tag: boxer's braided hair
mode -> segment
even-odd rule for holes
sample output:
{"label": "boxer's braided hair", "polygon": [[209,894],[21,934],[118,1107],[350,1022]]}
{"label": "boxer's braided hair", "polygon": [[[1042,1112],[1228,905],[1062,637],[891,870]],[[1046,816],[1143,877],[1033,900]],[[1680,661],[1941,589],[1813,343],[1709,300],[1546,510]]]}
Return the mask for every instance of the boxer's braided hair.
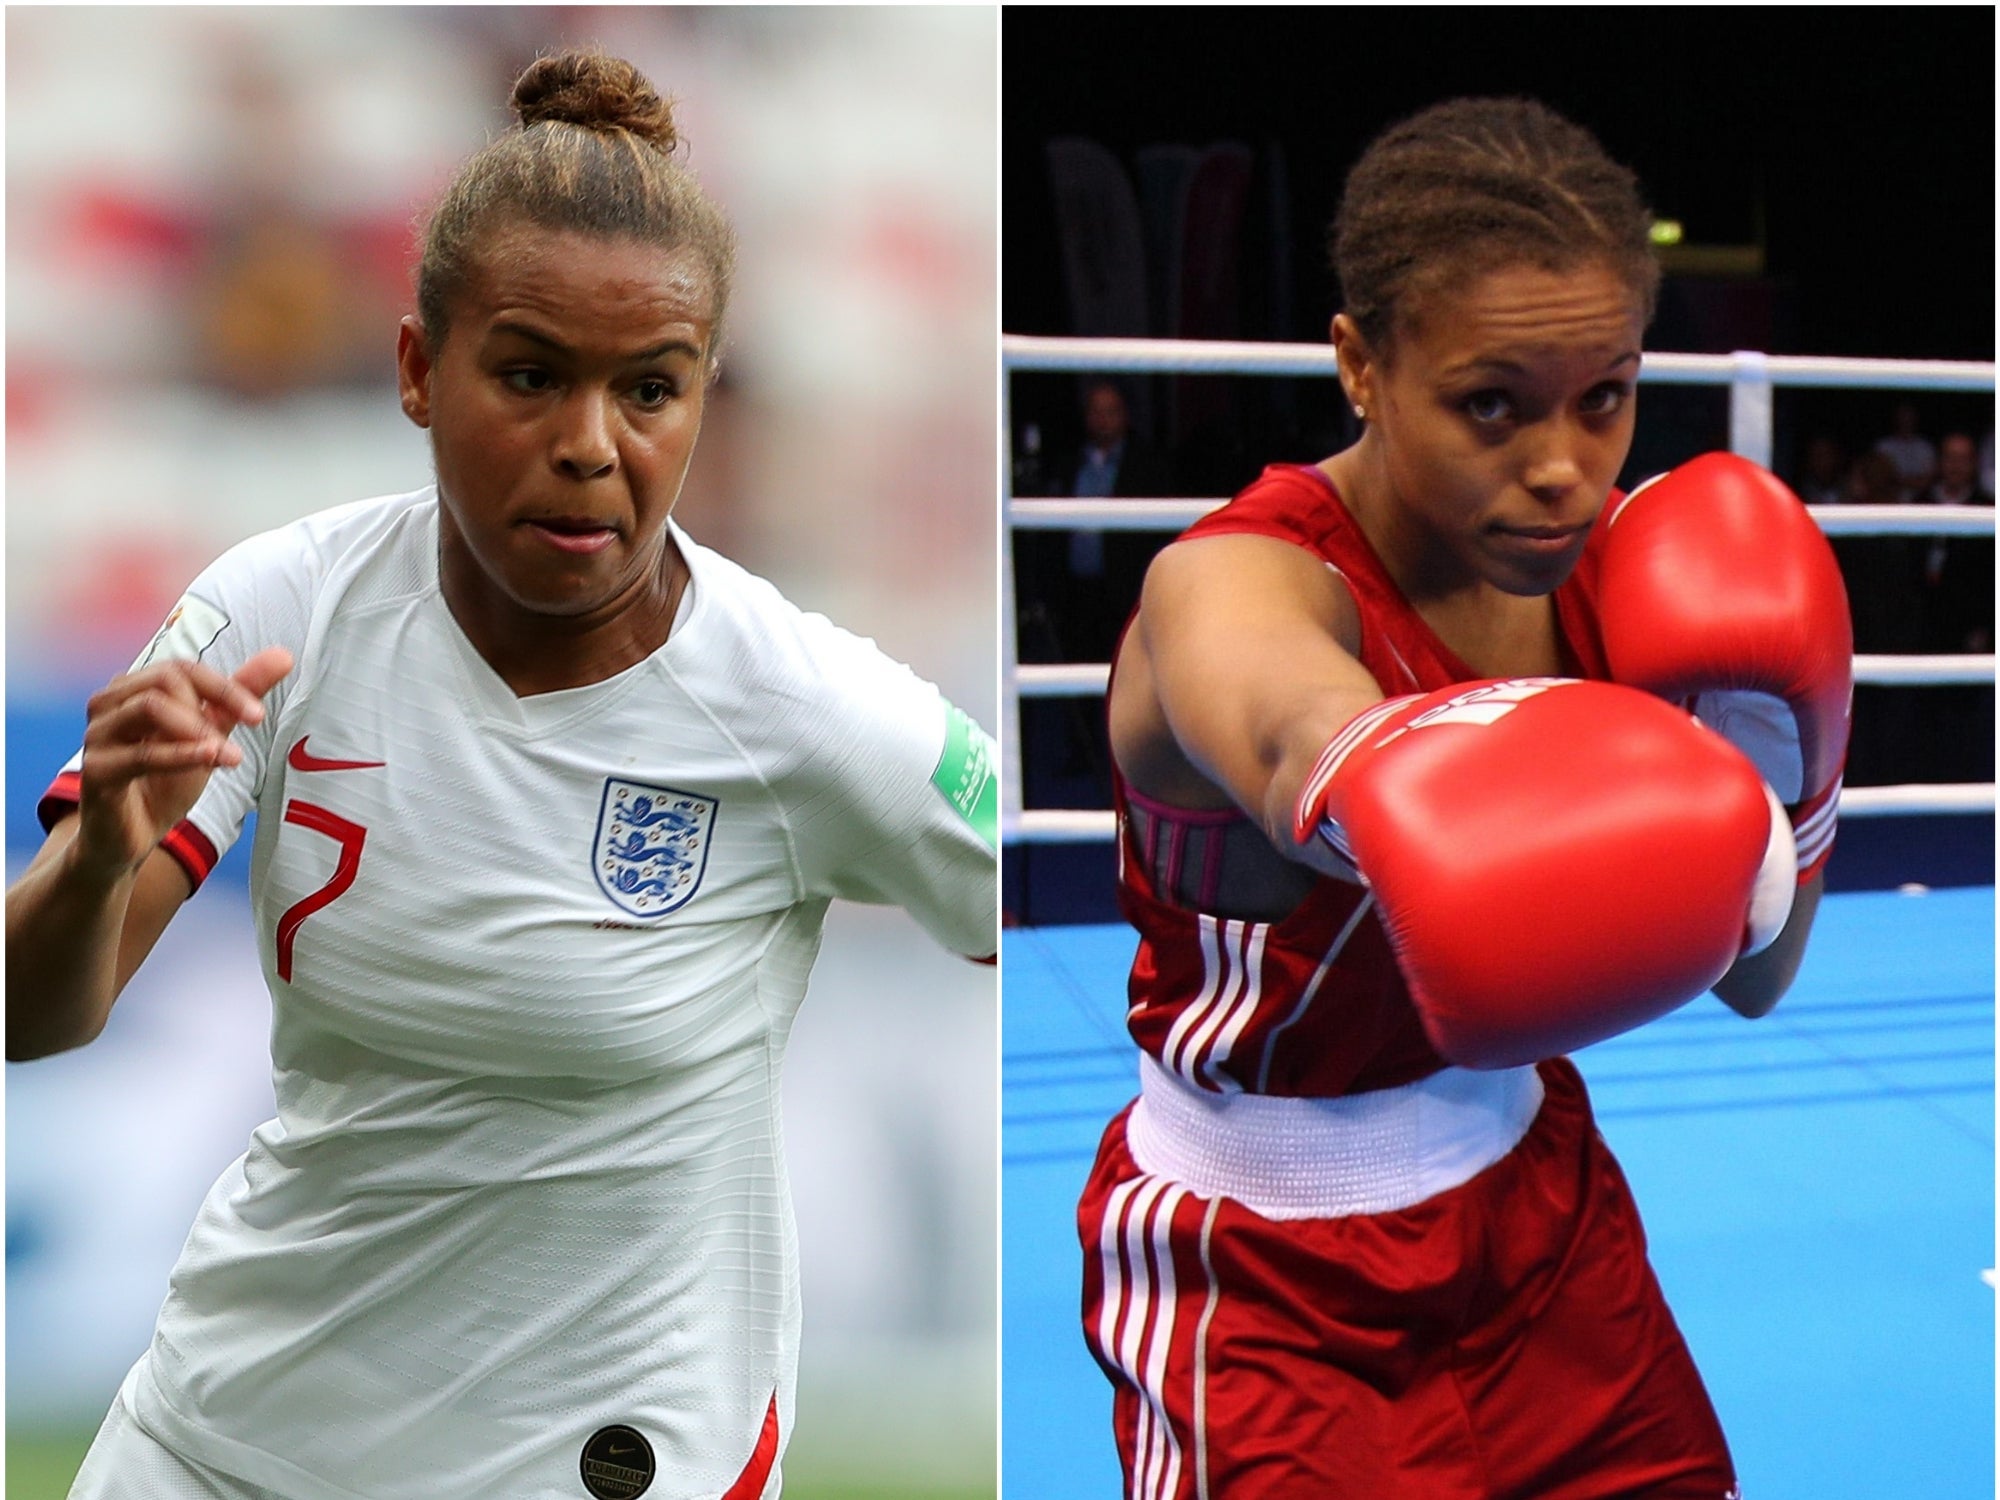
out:
{"label": "boxer's braided hair", "polygon": [[478,272],[487,243],[495,232],[519,223],[598,236],[626,236],[669,249],[692,249],[711,279],[713,328],[719,333],[734,265],[734,238],[726,218],[674,153],[680,141],[670,100],[661,97],[634,65],[594,50],[575,49],[537,59],[515,82],[510,102],[519,122],[466,161],[425,225],[416,282],[419,315],[434,345],[442,346],[456,300]]}
{"label": "boxer's braided hair", "polygon": [[1460,286],[1485,272],[1523,263],[1556,272],[1600,262],[1628,280],[1651,318],[1661,274],[1649,244],[1652,219],[1633,173],[1610,159],[1593,135],[1536,101],[1524,99],[1457,99],[1430,108],[1384,131],[1351,169],[1328,239],[1347,314],[1370,344],[1387,351],[1396,326],[1426,294]]}

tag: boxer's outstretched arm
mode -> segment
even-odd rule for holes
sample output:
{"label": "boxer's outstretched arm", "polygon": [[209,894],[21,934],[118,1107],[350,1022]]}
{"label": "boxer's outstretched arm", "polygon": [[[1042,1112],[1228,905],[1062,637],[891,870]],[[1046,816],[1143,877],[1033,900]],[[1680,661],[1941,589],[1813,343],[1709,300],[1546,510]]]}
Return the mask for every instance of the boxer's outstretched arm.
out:
{"label": "boxer's outstretched arm", "polygon": [[1113,747],[1132,784],[1164,794],[1190,767],[1258,822],[1280,852],[1317,864],[1323,852],[1294,843],[1292,809],[1320,751],[1340,728],[1384,694],[1356,657],[1360,622],[1351,597],[1336,571],[1297,545],[1262,536],[1221,535],[1178,542],[1161,552],[1148,572],[1136,621],[1121,650],[1111,709]]}

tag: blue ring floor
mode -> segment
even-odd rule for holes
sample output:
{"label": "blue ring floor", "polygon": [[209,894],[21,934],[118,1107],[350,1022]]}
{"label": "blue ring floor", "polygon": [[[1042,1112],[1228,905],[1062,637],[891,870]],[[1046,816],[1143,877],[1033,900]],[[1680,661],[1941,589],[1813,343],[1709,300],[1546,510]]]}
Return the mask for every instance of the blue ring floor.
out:
{"label": "blue ring floor", "polygon": [[[1994,1029],[1995,891],[1989,887],[1914,894],[1863,892],[1826,897],[1798,983],[1770,1017],[1747,1023],[1707,996],[1649,1027],[1578,1054],[1602,1129],[1629,1176],[1648,1229],[1652,1259],[1730,1437],[1746,1500],[1822,1500],[1899,1495],[1976,1500],[1995,1494],[1995,1304]],[[1014,1500],[1114,1497],[1122,1483],[1109,1432],[1110,1389],[1082,1345],[1074,1203],[1105,1122],[1135,1093],[1135,1054],[1123,1032],[1124,980],[1135,939],[1123,926],[1019,929],[1006,934],[1003,965],[1003,1493]]]}

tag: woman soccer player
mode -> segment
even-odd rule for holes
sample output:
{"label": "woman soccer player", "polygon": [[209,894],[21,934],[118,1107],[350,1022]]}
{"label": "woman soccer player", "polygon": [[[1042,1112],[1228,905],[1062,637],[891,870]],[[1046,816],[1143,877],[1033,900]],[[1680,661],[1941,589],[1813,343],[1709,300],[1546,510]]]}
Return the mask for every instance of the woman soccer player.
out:
{"label": "woman soccer player", "polygon": [[779,1136],[778,1070],[832,897],[900,904],[949,948],[985,959],[997,940],[991,742],[925,682],[688,537],[670,520],[700,427],[730,283],[731,231],[680,163],[670,108],[629,64],[575,52],[535,63],[514,87],[518,125],[467,162],[431,220],[398,355],[403,408],[433,441],[435,486],[325,512],[241,544],[199,577],[136,667],[92,699],[82,752],[43,803],[49,840],[8,896],[9,1055],[30,1058],[86,1043],[165,926],[256,810],[252,903],[271,995],[277,1113],[209,1194],[183,1252],[150,1349],[128,1376],[71,1493],[85,1500],[190,1495],[308,1500],[773,1495],[791,1422],[799,1322],[797,1263]]}
{"label": "woman soccer player", "polygon": [[1127,1016],[1141,1054],[1142,1097],[1108,1127],[1080,1208],[1087,1337],[1115,1388],[1114,1425],[1133,1498],[1408,1496],[1522,1500],[1734,1495],[1734,1473],[1721,1429],[1647,1262],[1636,1209],[1564,1052],[1641,1023],[1711,987],[1747,1015],[1765,1011],[1791,981],[1817,898],[1845,742],[1850,643],[1837,570],[1803,507],[1759,469],[1715,454],[1623,498],[1612,489],[1632,441],[1635,385],[1658,277],[1636,184],[1585,132],[1531,101],[1460,100],[1428,111],[1382,135],[1351,171],[1332,242],[1346,306],[1331,327],[1344,389],[1365,427],[1355,445],[1312,467],[1276,467],[1158,556],[1116,660],[1109,701],[1125,911],[1140,933]]}

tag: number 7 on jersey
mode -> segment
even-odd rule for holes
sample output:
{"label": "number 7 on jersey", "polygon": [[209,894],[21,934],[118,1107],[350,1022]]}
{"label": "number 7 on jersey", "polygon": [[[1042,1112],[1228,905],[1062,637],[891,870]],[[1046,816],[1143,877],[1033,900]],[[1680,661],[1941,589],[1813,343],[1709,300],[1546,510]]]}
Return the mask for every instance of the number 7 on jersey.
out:
{"label": "number 7 on jersey", "polygon": [[340,851],[335,871],[326,884],[300,899],[281,915],[276,926],[276,964],[278,977],[289,984],[292,974],[293,947],[298,930],[307,918],[333,902],[352,885],[356,877],[367,829],[316,804],[293,799],[285,806],[284,821],[326,835],[339,843]]}

